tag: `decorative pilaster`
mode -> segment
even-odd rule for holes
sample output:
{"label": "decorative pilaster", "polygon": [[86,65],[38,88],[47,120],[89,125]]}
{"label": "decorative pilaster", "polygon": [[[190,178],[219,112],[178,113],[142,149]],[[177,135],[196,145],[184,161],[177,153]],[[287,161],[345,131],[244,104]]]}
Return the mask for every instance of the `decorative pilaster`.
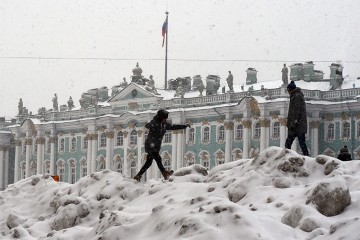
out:
{"label": "decorative pilaster", "polygon": [[259,120],[261,128],[260,148],[260,152],[267,148],[268,147],[269,137],[269,132],[270,120],[268,119],[262,119],[260,120]]}
{"label": "decorative pilaster", "polygon": [[279,118],[280,128],[280,147],[285,147],[286,137],[287,137],[286,130],[287,119],[285,118]]}
{"label": "decorative pilaster", "polygon": [[35,142],[37,145],[37,174],[43,174],[43,167],[42,169],[44,158],[44,150],[45,150],[44,146],[45,142],[45,138],[43,137],[39,137],[37,138],[36,138]]}
{"label": "decorative pilaster", "polygon": [[51,136],[50,138],[49,136],[50,152],[50,175],[55,175],[55,155],[56,153],[55,144],[57,140],[57,137],[55,136]]}
{"label": "decorative pilaster", "polygon": [[5,178],[4,177],[5,174],[3,173],[5,172],[4,165],[4,155],[5,147],[4,145],[0,145],[0,190],[3,190],[5,188],[4,183]]}
{"label": "decorative pilaster", "polygon": [[249,158],[249,148],[250,142],[249,135],[251,128],[251,120],[243,120],[242,123],[244,127],[243,145],[243,158],[245,159]]}
{"label": "decorative pilaster", "polygon": [[26,167],[25,178],[29,177],[30,175],[30,159],[31,155],[32,145],[33,140],[31,138],[27,138],[25,139],[26,153]]}
{"label": "decorative pilaster", "polygon": [[19,170],[20,161],[21,149],[22,143],[21,139],[15,139],[15,156],[14,173],[14,182],[16,182],[20,180],[20,168]]}
{"label": "decorative pilaster", "polygon": [[129,166],[128,161],[128,149],[129,145],[128,132],[126,131],[123,132],[124,136],[124,158],[123,171],[123,175],[126,176],[124,177],[129,176],[128,171]]}
{"label": "decorative pilaster", "polygon": [[91,174],[93,170],[92,169],[91,163],[92,157],[92,135],[89,133],[87,133],[86,136],[88,142],[87,147],[87,174],[89,175]]}
{"label": "decorative pilaster", "polygon": [[91,166],[92,172],[95,172],[97,170],[96,167],[96,161],[98,145],[98,135],[97,133],[93,133],[90,138],[92,139],[92,147]]}
{"label": "decorative pilaster", "polygon": [[232,139],[234,134],[233,131],[234,127],[234,123],[230,121],[226,121],[224,124],[225,128],[225,137],[226,141],[225,142],[225,163],[231,162],[231,160],[232,154],[231,156],[232,148]]}
{"label": "decorative pilaster", "polygon": [[113,149],[114,145],[114,132],[112,131],[107,131],[106,133],[105,131],[106,139],[106,169],[110,169],[111,171],[111,160],[113,157],[113,153],[114,153]]}
{"label": "decorative pilaster", "polygon": [[311,153],[312,157],[314,157],[318,156],[319,146],[318,147],[319,139],[319,131],[320,121],[312,121],[311,123],[310,121],[311,135],[312,135],[311,142]]}
{"label": "decorative pilaster", "polygon": [[183,162],[185,147],[184,137],[183,130],[179,130],[177,136],[177,168],[175,169],[178,169],[182,167],[183,166]]}
{"label": "decorative pilaster", "polygon": [[178,135],[178,131],[174,130],[176,131],[172,131],[172,155],[171,168],[174,170],[178,169],[177,168],[177,144],[178,140],[177,135]]}

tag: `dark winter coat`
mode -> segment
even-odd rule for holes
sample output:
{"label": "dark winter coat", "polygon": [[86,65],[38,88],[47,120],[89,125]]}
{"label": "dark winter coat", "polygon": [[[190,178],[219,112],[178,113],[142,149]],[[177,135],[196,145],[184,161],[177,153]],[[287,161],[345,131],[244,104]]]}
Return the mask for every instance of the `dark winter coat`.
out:
{"label": "dark winter coat", "polygon": [[306,105],[303,93],[302,93],[300,88],[296,88],[291,92],[290,97],[290,101],[287,120],[287,124],[288,130],[289,132],[300,133],[307,133],[307,120],[306,109]]}
{"label": "dark winter coat", "polygon": [[181,125],[166,123],[162,123],[162,118],[160,117],[158,113],[150,122],[145,125],[145,127],[149,129],[149,132],[147,137],[145,141],[145,150],[147,153],[152,152],[160,152],[162,140],[164,135],[165,135],[166,130],[175,130],[184,129],[188,126],[186,125]]}
{"label": "dark winter coat", "polygon": [[345,147],[340,150],[340,154],[338,155],[338,159],[344,161],[350,161],[352,157],[351,156],[347,147]]}

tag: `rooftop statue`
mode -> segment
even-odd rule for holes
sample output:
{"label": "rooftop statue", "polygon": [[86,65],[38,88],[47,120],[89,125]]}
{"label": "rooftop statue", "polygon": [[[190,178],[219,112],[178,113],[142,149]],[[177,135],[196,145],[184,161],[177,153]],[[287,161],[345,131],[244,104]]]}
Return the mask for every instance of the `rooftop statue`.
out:
{"label": "rooftop statue", "polygon": [[156,94],[158,94],[156,89],[155,86],[155,81],[153,79],[153,75],[151,75],[150,74],[149,79],[147,82],[145,89],[150,92]]}
{"label": "rooftop statue", "polygon": [[185,91],[185,87],[184,89],[182,82],[180,81],[178,86],[176,90],[176,92],[174,96],[175,97],[179,97],[184,98]]}
{"label": "rooftop statue", "polygon": [[286,64],[283,64],[283,67],[281,73],[282,71],[282,76],[283,86],[287,86],[288,84],[288,67],[287,69]]}
{"label": "rooftop statue", "polygon": [[234,92],[233,87],[233,76],[230,70],[229,72],[228,70],[229,74],[226,80],[228,84],[229,90],[229,92]]}
{"label": "rooftop statue", "polygon": [[53,111],[58,111],[58,104],[57,95],[55,92],[53,99],[52,98],[53,104]]}
{"label": "rooftop statue", "polygon": [[18,104],[18,115],[22,115],[23,113],[23,102],[21,97]]}
{"label": "rooftop statue", "polygon": [[68,108],[70,111],[73,107],[74,109],[74,102],[71,96],[70,97],[67,103],[68,103]]}
{"label": "rooftop statue", "polygon": [[120,87],[121,87],[125,88],[128,84],[125,77],[124,76],[123,81],[124,82],[120,83]]}

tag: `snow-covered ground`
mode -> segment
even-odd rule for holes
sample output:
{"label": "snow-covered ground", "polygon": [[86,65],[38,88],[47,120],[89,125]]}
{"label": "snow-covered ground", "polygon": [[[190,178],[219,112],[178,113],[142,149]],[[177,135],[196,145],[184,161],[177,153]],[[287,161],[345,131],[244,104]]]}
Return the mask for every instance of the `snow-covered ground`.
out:
{"label": "snow-covered ground", "polygon": [[129,239],[133,240],[172,239],[216,240],[221,239],[263,239],[270,240],[310,239],[321,240],[342,239],[351,240],[360,239],[360,161],[342,162],[334,158],[321,155],[316,158],[304,157],[290,150],[277,147],[270,147],[253,159],[246,159],[220,165],[208,172],[199,164],[177,170],[169,181],[160,180],[151,180],[145,183],[140,183],[111,171],[98,172],[81,179],[76,184],[59,183],[54,181],[47,175],[33,176],[13,184],[0,193],[0,239],[64,239],[68,240],[91,239],[95,240]]}

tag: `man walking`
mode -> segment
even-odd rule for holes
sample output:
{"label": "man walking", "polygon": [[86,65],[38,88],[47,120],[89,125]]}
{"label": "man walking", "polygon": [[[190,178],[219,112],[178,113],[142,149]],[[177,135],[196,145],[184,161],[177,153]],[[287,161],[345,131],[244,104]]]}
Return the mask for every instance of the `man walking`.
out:
{"label": "man walking", "polygon": [[300,88],[297,88],[294,82],[295,81],[291,81],[289,85],[288,83],[287,89],[290,96],[290,101],[287,120],[288,136],[285,143],[285,148],[290,149],[293,142],[297,137],[304,156],[309,156],[309,155],[305,140],[305,135],[307,132],[307,123],[306,106],[304,96]]}

